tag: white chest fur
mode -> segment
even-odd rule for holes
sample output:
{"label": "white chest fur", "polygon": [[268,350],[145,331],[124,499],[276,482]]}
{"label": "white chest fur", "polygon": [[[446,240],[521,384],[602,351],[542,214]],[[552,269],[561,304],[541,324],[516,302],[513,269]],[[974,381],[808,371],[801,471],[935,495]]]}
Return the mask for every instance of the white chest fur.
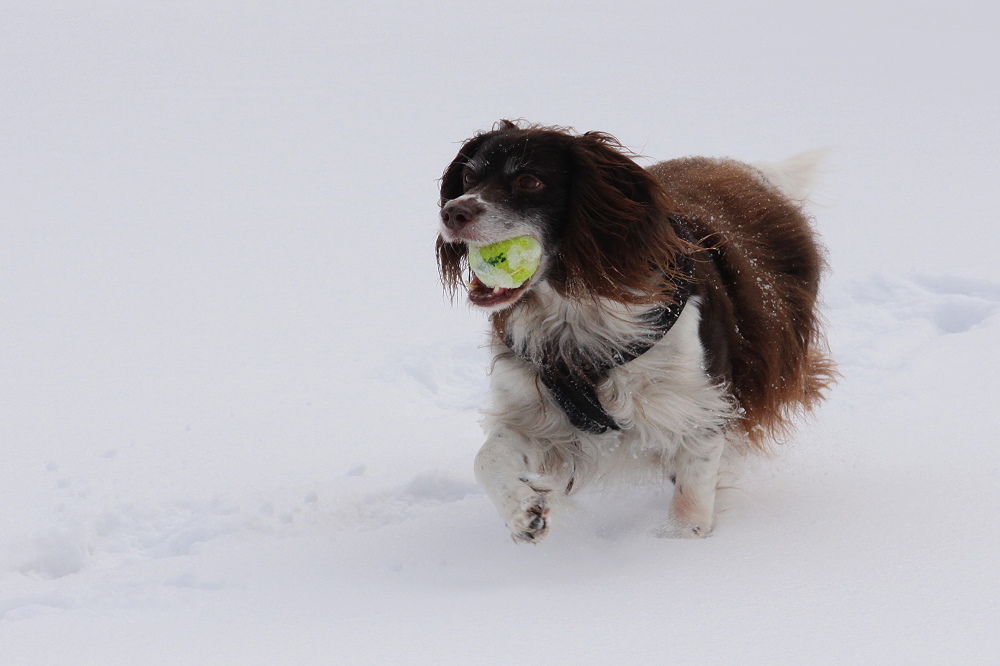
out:
{"label": "white chest fur", "polygon": [[[598,395],[605,409],[622,425],[622,430],[595,436],[576,430],[538,378],[535,367],[512,354],[502,341],[494,341],[495,361],[492,376],[492,396],[486,411],[486,427],[503,425],[525,435],[561,462],[567,460],[596,473],[601,459],[610,455],[641,460],[651,454],[668,460],[678,448],[723,430],[733,411],[724,389],[711,381],[705,370],[704,351],[698,336],[699,300],[693,296],[672,328],[649,351],[630,362],[612,369],[598,387]],[[542,295],[543,306],[532,312],[515,314],[509,326],[513,342],[529,352],[542,340],[555,340],[561,346],[583,349],[607,349],[611,341],[627,340],[635,336],[637,310],[618,304],[579,308],[550,292]]]}

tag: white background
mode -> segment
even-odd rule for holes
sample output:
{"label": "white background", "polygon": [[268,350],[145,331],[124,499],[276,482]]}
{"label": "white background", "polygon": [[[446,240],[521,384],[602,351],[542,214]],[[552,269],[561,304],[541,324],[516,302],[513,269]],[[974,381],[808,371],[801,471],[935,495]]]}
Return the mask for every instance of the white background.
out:
{"label": "white background", "polygon": [[[240,664],[995,663],[1000,622],[997,365],[1000,348],[1000,235],[997,214],[1000,5],[990,2],[505,2],[7,2],[0,5],[0,655],[3,664]],[[773,161],[814,147],[832,147],[811,211],[831,253],[825,298],[831,345],[844,377],[829,401],[773,459],[753,463],[724,498],[716,535],[698,543],[654,539],[645,526],[664,514],[667,497],[649,488],[585,495],[540,547],[515,547],[472,477],[471,460],[481,440],[476,411],[487,384],[482,315],[443,300],[433,260],[438,177],[465,138],[503,117],[607,131],[652,160],[695,154]]]}

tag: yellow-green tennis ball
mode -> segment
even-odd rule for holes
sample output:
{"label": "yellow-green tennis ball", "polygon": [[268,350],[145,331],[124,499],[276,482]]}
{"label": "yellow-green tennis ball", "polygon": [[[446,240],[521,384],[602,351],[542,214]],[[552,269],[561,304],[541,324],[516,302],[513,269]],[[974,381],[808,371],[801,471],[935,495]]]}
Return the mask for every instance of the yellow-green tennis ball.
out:
{"label": "yellow-green tennis ball", "polygon": [[469,245],[468,250],[469,263],[472,270],[483,284],[491,288],[516,288],[528,281],[538,268],[541,258],[541,244],[532,236],[520,236],[484,246]]}

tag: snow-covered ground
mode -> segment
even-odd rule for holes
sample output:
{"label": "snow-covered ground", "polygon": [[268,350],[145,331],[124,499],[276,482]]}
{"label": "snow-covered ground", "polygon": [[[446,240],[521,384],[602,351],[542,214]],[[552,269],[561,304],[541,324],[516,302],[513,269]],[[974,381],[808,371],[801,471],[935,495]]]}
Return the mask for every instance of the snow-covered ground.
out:
{"label": "snow-covered ground", "polygon": [[[1000,409],[1000,277],[996,177],[1000,155],[999,5],[983,2],[700,3],[212,2],[5,2],[0,36],[0,664],[612,664],[997,663],[1000,646]],[[830,342],[844,378],[825,405],[773,459],[754,461],[726,494],[714,536],[696,542],[653,539],[646,526],[665,512],[666,496],[646,487],[583,495],[540,547],[515,546],[472,479],[471,460],[481,441],[476,409],[487,385],[482,316],[442,300],[433,262],[437,178],[462,139],[503,116],[608,131],[652,159],[701,154],[775,160],[818,145],[834,147],[812,212],[831,252],[826,295]]]}

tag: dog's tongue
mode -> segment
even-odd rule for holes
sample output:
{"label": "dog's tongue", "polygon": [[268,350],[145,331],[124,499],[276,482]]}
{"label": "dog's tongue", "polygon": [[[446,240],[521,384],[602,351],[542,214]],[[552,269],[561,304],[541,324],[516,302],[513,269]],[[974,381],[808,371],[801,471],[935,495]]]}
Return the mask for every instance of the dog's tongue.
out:
{"label": "dog's tongue", "polygon": [[488,286],[481,281],[477,275],[473,274],[471,279],[468,285],[469,289],[469,297],[473,304],[487,306],[497,304],[506,301],[511,293],[517,291],[517,288],[493,287]]}
{"label": "dog's tongue", "polygon": [[508,288],[497,286],[489,286],[483,282],[477,274],[473,273],[469,285],[469,291],[486,296],[510,290]]}

